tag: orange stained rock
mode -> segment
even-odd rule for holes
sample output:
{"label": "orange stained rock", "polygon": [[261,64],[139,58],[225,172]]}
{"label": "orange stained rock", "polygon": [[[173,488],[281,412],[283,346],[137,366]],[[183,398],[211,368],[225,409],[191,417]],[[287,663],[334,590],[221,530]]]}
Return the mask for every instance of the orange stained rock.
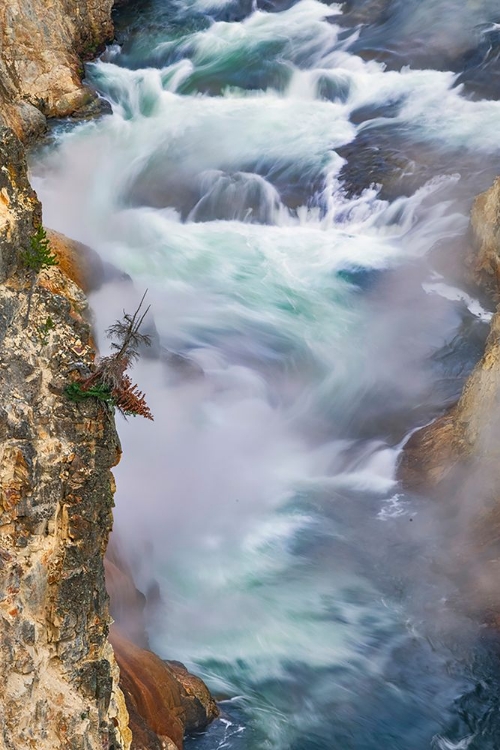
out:
{"label": "orange stained rock", "polygon": [[98,276],[102,271],[102,264],[97,253],[84,244],[69,238],[62,234],[49,229],[47,235],[51,250],[57,258],[61,271],[87,293],[93,290],[99,282]]}
{"label": "orange stained rock", "polygon": [[[180,687],[171,669],[154,653],[136,646],[122,636],[113,625],[110,632],[110,638],[120,670],[120,686],[124,693],[129,711],[132,716],[138,715],[159,738],[170,739],[178,749],[182,750],[183,743],[184,727],[182,718],[183,712]],[[134,734],[134,726],[131,722],[132,733]]]}

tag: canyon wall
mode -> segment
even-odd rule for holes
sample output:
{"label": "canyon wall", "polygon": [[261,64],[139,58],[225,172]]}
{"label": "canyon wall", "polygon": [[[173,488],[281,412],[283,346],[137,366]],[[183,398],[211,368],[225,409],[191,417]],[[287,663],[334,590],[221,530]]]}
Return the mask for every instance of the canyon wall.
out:
{"label": "canyon wall", "polygon": [[[405,488],[440,500],[440,512],[446,520],[451,575],[458,577],[467,607],[480,613],[498,626],[500,607],[500,591],[498,585],[498,567],[500,559],[500,312],[498,308],[493,317],[483,356],[468,379],[457,404],[434,422],[413,434],[404,449],[398,475]],[[500,300],[500,179],[492,187],[476,199],[471,212],[470,248],[466,262],[470,282],[476,284],[495,306]]]}
{"label": "canyon wall", "polygon": [[[93,56],[100,45],[112,36],[111,0],[11,0],[0,7],[0,619],[0,750],[181,750],[185,732],[203,729],[219,712],[205,685],[176,662],[164,662],[149,650],[141,608],[142,595],[137,591],[123,558],[106,561],[109,580],[105,582],[105,555],[112,523],[114,481],[110,469],[121,457],[113,413],[95,399],[76,404],[67,399],[64,388],[72,379],[92,371],[95,356],[84,291],[102,282],[102,262],[90,249],[51,231],[46,234],[59,263],[36,274],[28,269],[25,256],[42,221],[41,206],[29,184],[24,149],[16,136],[28,142],[44,131],[47,118],[94,111],[95,95],[81,83],[82,58]],[[107,587],[120,625],[111,628]],[[123,602],[124,586],[134,604]]]}
{"label": "canyon wall", "polygon": [[93,57],[101,45],[113,36],[111,17],[113,0],[9,0],[0,4],[0,121],[12,128],[20,138],[29,139],[43,131],[46,117],[66,116],[91,105],[96,96],[90,89],[82,85],[82,58]]}
{"label": "canyon wall", "polygon": [[[415,433],[405,447],[400,467],[400,477],[405,485],[411,489],[438,492],[448,487],[448,493],[458,491],[458,486],[463,487],[464,476],[469,480],[472,473],[481,475],[481,493],[490,496],[492,504],[500,494],[500,311],[493,316],[484,354],[467,381],[459,402],[439,419]],[[490,189],[476,198],[471,213],[470,249],[466,261],[470,281],[475,284],[496,304],[500,301],[500,178]]]}
{"label": "canyon wall", "polygon": [[29,184],[23,149],[12,132],[0,130],[0,599],[0,746],[9,750],[38,749],[130,748],[131,736],[123,695],[118,687],[118,670],[108,638],[109,622],[103,559],[112,522],[113,480],[110,469],[119,459],[120,447],[113,420],[94,400],[77,406],[64,397],[64,388],[78,370],[91,368],[94,356],[90,327],[86,319],[87,304],[83,291],[56,267],[43,270],[34,285],[21,260],[41,219],[41,208]]}

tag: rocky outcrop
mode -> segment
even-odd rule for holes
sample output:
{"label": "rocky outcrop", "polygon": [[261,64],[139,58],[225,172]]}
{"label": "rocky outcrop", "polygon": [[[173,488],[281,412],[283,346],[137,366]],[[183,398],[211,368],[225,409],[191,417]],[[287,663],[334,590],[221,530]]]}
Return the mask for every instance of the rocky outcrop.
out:
{"label": "rocky outcrop", "polygon": [[29,239],[35,230],[35,226],[41,222],[41,208],[27,179],[27,167],[24,151],[18,140],[11,131],[0,127],[0,284],[12,275],[18,265],[20,253],[29,247]]}
{"label": "rocky outcrop", "polygon": [[48,229],[46,234],[50,243],[51,251],[56,255],[60,269],[86,293],[94,291],[101,287],[105,274],[104,265],[99,255],[91,248],[84,244],[69,238],[53,230]]}
{"label": "rocky outcrop", "polygon": [[115,538],[108,547],[105,561],[107,589],[110,595],[111,612],[116,624],[112,628],[110,637],[120,668],[120,685],[125,695],[133,737],[132,750],[155,750],[165,746],[177,750],[181,748],[184,734],[202,730],[219,715],[217,706],[206,686],[201,679],[191,674],[181,662],[163,660],[150,651],[144,613],[147,598],[135,586],[130,569]]}
{"label": "rocky outcrop", "polygon": [[127,711],[118,683],[118,670],[108,638],[109,621],[103,559],[111,526],[114,484],[110,469],[120,457],[120,448],[112,417],[95,401],[76,406],[64,396],[64,388],[74,374],[74,368],[91,368],[94,355],[86,315],[87,303],[82,291],[56,267],[41,271],[33,289],[30,315],[26,318],[31,282],[23,267],[22,254],[40,220],[40,207],[28,183],[22,150],[12,134],[1,131],[0,136],[2,219],[0,227],[0,572],[0,746],[10,750],[33,747],[39,750],[129,748],[131,740]]}
{"label": "rocky outcrop", "polygon": [[496,303],[500,302],[500,178],[497,178],[492,187],[477,197],[473,205],[471,216],[471,227],[472,241],[471,250],[467,259],[467,264],[472,280],[488,294]]}
{"label": "rocky outcrop", "polygon": [[184,665],[177,662],[165,662],[152,652],[134,645],[113,628],[111,634],[111,640],[120,669],[121,683],[130,717],[133,736],[132,750],[167,747],[173,750],[181,750],[184,733],[202,730],[214,719],[218,716],[218,709],[207,688],[201,680],[188,672]]}
{"label": "rocky outcrop", "polygon": [[38,135],[45,128],[45,118],[66,116],[91,105],[95,98],[94,93],[80,82],[83,72],[81,59],[94,57],[100,46],[112,37],[113,29],[111,18],[112,0],[52,0],[46,3],[39,0],[11,0],[0,4],[0,123],[11,126],[20,137],[28,138]]}
{"label": "rocky outcrop", "polygon": [[[493,318],[483,357],[467,381],[459,402],[446,414],[430,425],[416,432],[408,442],[403,453],[399,473],[404,484],[411,489],[445,493],[458,492],[466,476],[468,483],[474,475],[475,494],[484,496],[486,504],[495,505],[500,496],[500,314],[497,312]],[[471,233],[473,244],[467,262],[471,280],[478,284],[489,297],[496,302],[500,301],[500,179],[491,188],[476,199],[471,214]]]}

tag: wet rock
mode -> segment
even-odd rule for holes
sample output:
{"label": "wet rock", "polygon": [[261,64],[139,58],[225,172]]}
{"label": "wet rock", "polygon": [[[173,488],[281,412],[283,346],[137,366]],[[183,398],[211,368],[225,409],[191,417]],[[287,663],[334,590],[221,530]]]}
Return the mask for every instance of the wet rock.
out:
{"label": "wet rock", "polygon": [[[183,664],[164,662],[152,652],[134,645],[126,639],[113,627],[110,636],[120,669],[121,680],[120,684],[125,696],[131,720],[132,733],[143,743],[151,731],[163,742],[170,742],[174,748],[182,749],[184,734],[205,728],[220,713],[207,688],[201,680],[189,674]],[[144,746],[137,743],[136,748]]]}
{"label": "wet rock", "polygon": [[392,0],[345,0],[342,4],[343,15],[335,21],[342,25],[350,27],[359,24],[369,24],[371,25],[381,23],[387,19],[392,4]]}
{"label": "wet rock", "polygon": [[498,178],[491,188],[478,196],[474,202],[471,214],[471,229],[472,241],[467,263],[472,281],[482,288],[496,303],[500,302],[500,178]]}
{"label": "wet rock", "polygon": [[102,286],[105,276],[104,265],[99,255],[89,246],[71,239],[53,230],[48,230],[47,234],[52,252],[56,255],[60,267],[64,274],[81,287],[87,293],[98,290]]}
{"label": "wet rock", "polygon": [[[419,491],[463,495],[462,481],[464,476],[475,476],[473,492],[487,504],[496,504],[497,496],[500,501],[500,422],[500,312],[493,317],[483,356],[468,379],[458,403],[438,420],[416,432],[409,440],[403,453],[398,474],[406,487]],[[491,188],[476,199],[471,214],[471,235],[473,244],[469,252],[468,262],[471,278],[495,301],[500,301],[500,179]]]}
{"label": "wet rock", "polygon": [[191,733],[203,730],[213,720],[218,717],[219,711],[215,702],[204,682],[198,677],[190,673],[182,662],[168,660],[164,662],[172,672],[175,678],[181,687],[180,693],[181,703],[183,710],[183,721],[186,733]]}
{"label": "wet rock", "polygon": [[132,748],[152,750],[162,747],[161,743],[167,736],[173,744],[173,748],[181,746],[184,734],[202,730],[219,715],[218,708],[208,689],[201,679],[190,673],[182,663],[175,661],[163,661],[149,650],[145,618],[145,603],[151,604],[149,592],[147,597],[135,587],[131,570],[126,561],[126,554],[114,534],[105,557],[106,583],[110,598],[110,608],[115,623],[111,630],[111,638],[121,671],[120,684],[126,698],[133,738]]}

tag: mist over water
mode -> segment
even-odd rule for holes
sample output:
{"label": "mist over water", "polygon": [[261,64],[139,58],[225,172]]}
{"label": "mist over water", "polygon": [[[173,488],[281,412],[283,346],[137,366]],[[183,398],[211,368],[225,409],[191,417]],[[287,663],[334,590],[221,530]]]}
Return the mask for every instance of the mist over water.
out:
{"label": "mist over water", "polygon": [[496,20],[494,3],[352,3],[328,6],[313,0],[278,3],[152,1],[139,4],[119,18],[119,42],[86,69],[90,81],[111,104],[112,114],[74,128],[56,127],[54,141],[33,160],[33,182],[44,204],[44,223],[88,244],[133,279],[109,282],[90,298],[102,347],[104,328],[148,291],[157,333],[152,359],[144,359],[133,373],[155,414],[155,424],[138,420],[119,424],[125,457],[117,469],[116,526],[142,591],[158,583],[163,603],[150,613],[150,636],[159,654],[183,660],[202,675],[222,701],[223,719],[185,745],[192,750],[412,750],[458,748],[496,750],[500,741],[495,638],[462,606],[459,582],[446,575],[447,509],[404,494],[394,479],[399,452],[408,434],[452,404],[482,350],[490,314],[463,284],[460,272],[471,200],[498,173],[500,102],[463,89],[457,62],[472,38],[479,40],[467,70],[482,71],[482,40]]}

